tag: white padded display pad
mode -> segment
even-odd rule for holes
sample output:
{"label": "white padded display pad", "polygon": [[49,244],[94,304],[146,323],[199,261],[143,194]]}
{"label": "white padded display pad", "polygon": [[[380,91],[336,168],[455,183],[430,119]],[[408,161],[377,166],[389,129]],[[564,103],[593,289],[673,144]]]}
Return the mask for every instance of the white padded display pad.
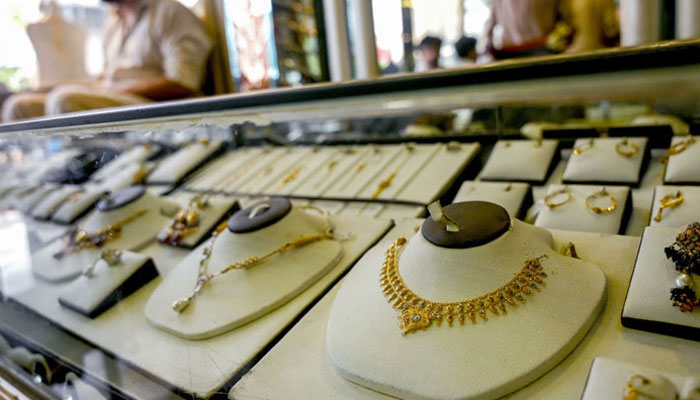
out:
{"label": "white padded display pad", "polygon": [[[102,259],[98,260],[94,268],[94,274],[91,278],[81,275],[70,284],[59,298],[79,309],[90,312],[96,309],[102,302],[145,264],[149,260],[149,256],[127,251],[122,251],[121,262],[117,265],[111,267]],[[92,264],[92,260],[90,263],[83,265],[83,270]]]}
{"label": "white padded display pad", "polygon": [[[700,136],[695,136],[695,142],[687,147],[683,152],[669,157],[667,162],[664,180],[667,183],[700,183]],[[672,145],[688,140],[690,136],[679,136],[672,139]]]}
{"label": "white padded display pad", "polygon": [[[552,229],[559,229],[589,232],[618,233],[623,222],[624,211],[626,206],[630,189],[626,187],[616,186],[605,186],[606,190],[617,200],[617,208],[610,213],[606,214],[597,214],[586,207],[585,202],[587,196],[603,189],[603,186],[585,185],[567,185],[572,198],[569,202],[553,209],[546,206],[543,202],[539,203],[539,213],[534,224],[537,226]],[[605,208],[611,203],[608,197],[599,197],[597,202],[592,204]],[[546,194],[555,192],[566,186],[560,185],[550,185]],[[566,195],[558,195],[551,201],[558,202]]]}
{"label": "white padded display pad", "polygon": [[195,142],[187,145],[173,154],[164,159],[146,179],[146,183],[175,183],[181,180],[187,174],[215,152],[222,146],[222,142],[211,142],[207,143]]}
{"label": "white padded display pad", "polygon": [[[120,208],[105,212],[95,210],[82,221],[79,226],[89,232],[95,232],[107,226],[123,219],[141,210],[148,210],[145,214],[123,226],[120,238],[105,244],[104,248],[110,248],[130,250],[137,250],[155,238],[158,233],[170,220],[168,216],[162,214],[162,209],[177,208],[177,205],[167,200],[153,196],[147,191],[140,198]],[[96,258],[100,250],[86,249],[66,255],[58,260],[53,256],[64,247],[65,239],[61,238],[44,247],[32,256],[33,270],[37,276],[50,281],[60,281],[72,279],[79,275],[87,264]]]}
{"label": "white padded display pad", "polygon": [[545,181],[558,147],[558,140],[542,140],[539,146],[537,141],[527,140],[499,140],[494,147],[485,166],[480,173],[480,179],[485,180],[541,182]]}
{"label": "white padded display pad", "polygon": [[[563,176],[563,181],[587,183],[602,182],[637,184],[640,179],[640,174],[646,150],[647,138],[633,137],[635,138],[599,138],[593,139],[594,146],[578,155],[571,154]],[[626,157],[616,153],[615,146],[625,139],[638,146],[639,150],[633,157]],[[583,138],[576,140],[574,147],[587,147],[591,139]]]}
{"label": "white padded display pad", "polygon": [[40,201],[34,208],[30,214],[36,218],[43,219],[48,219],[67,198],[81,190],[79,186],[73,185],[65,185],[59,189],[50,193]]}
{"label": "white padded display pad", "polygon": [[[144,311],[147,319],[155,326],[175,335],[188,339],[206,339],[236,328],[269,312],[289,301],[332,269],[342,256],[342,244],[334,240],[322,240],[277,256],[249,270],[234,270],[211,281],[187,309],[179,314],[170,308],[174,301],[191,295],[197,280],[202,251],[209,243],[204,243],[194,250],[167,275],[148,301]],[[216,273],[234,262],[265,254],[298,237],[321,233],[324,228],[322,218],[299,209],[292,209],[288,215],[276,223],[254,232],[235,234],[226,229],[217,237],[209,263],[208,273]]]}
{"label": "white padded display pad", "polygon": [[125,167],[136,164],[141,164],[154,154],[159,150],[159,146],[150,144],[143,144],[131,148],[125,151],[97,171],[91,176],[91,180],[96,181],[107,179],[121,171]]}
{"label": "white padded display pad", "polygon": [[[668,324],[684,326],[700,329],[700,309],[693,312],[680,312],[679,308],[673,306],[670,297],[670,289],[675,287],[675,280],[679,273],[674,267],[674,263],[665,257],[664,248],[674,242],[678,233],[682,232],[686,227],[647,227],[643,235],[633,274],[631,279],[622,317],[645,321],[659,322]],[[697,275],[692,275],[696,288],[700,286],[700,280]]]}
{"label": "white padded display pad", "polygon": [[[320,168],[296,189],[292,193],[297,196],[318,197],[326,193],[330,187],[334,185],[337,181],[343,179],[348,180],[361,161],[368,157],[372,151],[371,147],[367,146],[343,146],[325,149],[325,151],[332,151],[333,154],[326,164]],[[336,163],[330,168],[332,162]]]}
{"label": "white padded display pad", "polygon": [[29,213],[34,207],[46,197],[55,191],[59,190],[60,186],[53,184],[45,184],[40,187],[17,201],[16,208],[21,211],[25,213]]}
{"label": "white padded display pad", "polygon": [[598,357],[593,362],[587,383],[582,396],[580,400],[620,400],[625,389],[626,384],[632,376],[638,374],[650,378],[657,376],[662,376],[669,380],[675,387],[677,392],[682,398],[686,398],[687,393],[694,387],[700,387],[700,377],[692,377],[669,373],[651,368],[653,364],[647,367],[609,359],[608,358]]}
{"label": "white padded display pad", "polygon": [[452,203],[468,201],[488,201],[499,205],[506,209],[511,216],[518,216],[524,201],[530,189],[530,185],[525,183],[492,182],[470,181],[464,181],[461,186]]}
{"label": "white padded display pad", "polygon": [[[235,330],[204,341],[191,341],[168,334],[150,325],[143,315],[143,309],[148,299],[162,280],[158,278],[100,316],[99,321],[87,319],[58,305],[57,299],[68,285],[33,280],[31,274],[15,271],[10,275],[8,269],[3,269],[3,294],[7,295],[71,332],[138,368],[186,393],[192,393],[199,397],[209,397],[248,363],[332,283],[343,273],[377,240],[386,232],[390,225],[389,221],[360,218],[335,217],[337,230],[353,232],[355,237],[343,242],[343,257],[333,269],[306,290],[279,308]],[[151,256],[159,267],[161,274],[168,274],[167,266],[176,265],[184,254],[183,250],[154,243],[141,252]],[[128,382],[112,382],[119,387],[128,386]],[[129,334],[125,334],[124,327],[128,327]]]}
{"label": "white padded display pad", "polygon": [[[527,386],[507,396],[509,400],[545,400],[580,399],[593,359],[601,355],[661,369],[669,373],[682,374],[700,370],[700,343],[641,331],[627,329],[620,326],[620,315],[639,242],[638,237],[567,231],[552,231],[555,240],[553,248],[559,249],[568,242],[575,243],[578,254],[582,259],[600,266],[608,279],[607,303],[590,332],[571,354],[552,370]],[[337,375],[326,355],[325,332],[330,309],[339,285],[321,301],[267,354],[232,389],[229,395],[231,399],[305,400],[315,398],[343,400],[368,400],[389,399],[390,397],[352,383]],[[397,236],[410,236],[422,221],[406,221],[398,224],[367,256],[381,257],[386,249]],[[505,363],[518,362],[517,358],[508,357]],[[461,376],[459,382],[469,381],[468,377]],[[288,384],[271,384],[271,382],[284,382]]]}
{"label": "white padded display pad", "polygon": [[[302,160],[304,160],[311,155],[313,149],[309,147],[293,147],[283,149],[280,157],[269,163],[263,165],[245,178],[246,182],[237,188],[236,191],[248,194],[274,193],[277,188],[272,186],[276,182],[293,172],[296,164]],[[273,155],[281,152],[276,150]]]}
{"label": "white padded display pad", "polygon": [[[207,201],[206,207],[202,209],[197,231],[187,236],[180,242],[180,246],[187,247],[193,247],[206,235],[210,232],[221,219],[225,216],[227,212],[233,208],[236,202],[235,198],[223,196],[204,196]],[[183,197],[177,196],[182,209],[187,208],[189,201],[194,195],[190,194]],[[170,224],[170,221],[160,232],[157,237],[159,240],[163,240],[167,234],[167,228]]]}
{"label": "white padded display pad", "polygon": [[[694,186],[657,186],[654,193],[653,202],[651,206],[650,226],[666,226],[673,227],[686,226],[691,223],[700,220],[700,187]],[[684,200],[680,205],[673,208],[665,208],[663,211],[660,223],[654,220],[658,213],[660,205],[660,200],[666,195],[673,195],[675,199],[675,195],[680,191],[683,196]]]}
{"label": "white padded display pad", "polygon": [[[505,316],[489,318],[489,322],[450,327],[432,327],[403,337],[397,321],[398,314],[387,302],[377,281],[384,256],[375,252],[363,258],[347,276],[332,306],[326,334],[328,356],[340,375],[354,382],[386,394],[406,399],[494,399],[521,388],[545,373],[570,353],[587,332],[600,310],[604,300],[606,288],[605,277],[597,266],[560,255],[551,248],[551,233],[513,219],[511,231],[484,245],[465,249],[446,249],[430,244],[418,231],[408,242],[399,257],[399,266],[405,284],[425,298],[437,301],[458,301],[492,291],[510,279],[526,259],[548,255],[542,263],[548,275],[544,289]],[[503,360],[517,360],[504,368]],[[522,346],[522,337],[528,337],[527,346]],[[480,360],[472,364],[463,360]]]}
{"label": "white padded display pad", "polygon": [[100,187],[90,186],[85,186],[83,189],[83,193],[73,199],[62,204],[51,217],[52,220],[58,222],[66,224],[70,223],[73,221],[96,203],[101,198],[107,194],[106,190]]}
{"label": "white padded display pad", "polygon": [[254,147],[256,148],[243,149],[229,153],[213,161],[199,170],[187,181],[186,186],[190,189],[204,191],[208,190],[223,191],[233,191],[243,180],[244,176],[256,166],[263,165],[265,160],[274,152],[272,148],[266,147]]}

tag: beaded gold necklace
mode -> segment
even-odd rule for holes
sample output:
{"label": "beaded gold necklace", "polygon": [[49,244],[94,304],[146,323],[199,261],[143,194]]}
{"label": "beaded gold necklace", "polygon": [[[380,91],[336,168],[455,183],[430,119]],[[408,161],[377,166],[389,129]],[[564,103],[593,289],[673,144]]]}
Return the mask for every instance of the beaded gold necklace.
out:
{"label": "beaded gold necklace", "polygon": [[531,296],[540,291],[545,284],[544,279],[547,275],[539,261],[547,256],[526,260],[522,268],[510,281],[493,291],[477,297],[456,302],[434,302],[423,298],[414,293],[407,287],[398,270],[398,251],[407,241],[405,237],[399,237],[386,252],[386,256],[380,272],[380,284],[383,293],[392,307],[400,312],[399,318],[402,335],[429,328],[433,323],[439,327],[444,319],[451,328],[456,318],[460,325],[464,325],[465,319],[469,319],[473,324],[477,324],[477,315],[484,321],[488,320],[487,313],[489,312],[496,316],[507,314],[507,304],[517,308],[518,302],[526,303],[525,295]]}

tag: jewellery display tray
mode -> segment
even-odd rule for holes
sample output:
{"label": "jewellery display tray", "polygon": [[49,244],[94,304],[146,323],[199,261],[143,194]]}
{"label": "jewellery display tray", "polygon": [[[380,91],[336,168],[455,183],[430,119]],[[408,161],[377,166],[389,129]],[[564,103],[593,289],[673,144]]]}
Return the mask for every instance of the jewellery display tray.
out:
{"label": "jewellery display tray", "polygon": [[[633,187],[638,187],[649,160],[648,138],[640,137],[628,137],[624,138],[585,138],[577,139],[573,148],[589,146],[590,139],[594,143],[593,147],[586,149],[579,156],[572,153],[569,157],[562,179],[562,183],[601,185],[625,185]],[[617,153],[615,147],[621,140],[627,140],[637,146],[638,150],[634,156],[626,157]]]}
{"label": "jewellery display tray", "polygon": [[[674,242],[677,236],[686,226],[679,227],[647,227],[642,236],[633,272],[630,279],[623,310],[621,315],[622,325],[631,328],[679,337],[700,342],[700,312],[696,310],[692,312],[681,312],[679,308],[673,306],[670,297],[670,289],[675,287],[675,280],[679,273],[675,268],[673,261],[667,259],[664,253],[664,248]],[[696,288],[700,283],[698,277],[691,275],[695,280]]]}
{"label": "jewellery display tray", "polygon": [[224,149],[223,142],[194,142],[186,145],[179,150],[160,161],[158,165],[146,178],[146,184],[155,185],[171,185],[179,183],[194,171],[218,156]]}
{"label": "jewellery display tray", "polygon": [[532,197],[529,184],[518,182],[493,182],[471,181],[465,181],[461,185],[452,202],[475,201],[485,201],[497,204],[505,208],[509,215],[519,218],[523,217],[526,209],[532,204]]}
{"label": "jewellery display tray", "polygon": [[[664,183],[676,185],[700,185],[700,136],[692,136],[697,141],[690,145],[681,153],[668,157],[664,174]],[[691,138],[690,136],[673,137],[672,145],[685,141]]]}
{"label": "jewellery display tray", "polygon": [[544,183],[558,163],[559,159],[559,142],[555,140],[499,140],[493,149],[488,160],[479,175],[479,179],[485,181],[512,181],[523,182],[535,185]]}
{"label": "jewellery display tray", "polygon": [[[60,306],[57,300],[71,283],[50,283],[39,280],[30,288],[7,281],[4,296],[38,314],[83,340],[102,349],[128,365],[146,373],[157,381],[180,392],[207,399],[243,368],[293,321],[311,303],[331,285],[373,244],[390,228],[390,221],[358,217],[349,218],[338,216],[333,219],[339,232],[353,232],[353,238],[342,242],[344,252],[341,260],[325,275],[303,292],[282,306],[259,318],[237,329],[207,340],[189,340],[176,337],[150,325],[143,315],[143,309],[148,299],[162,279],[158,277],[122,301],[119,307],[112,307],[94,320],[88,319],[79,314]],[[185,250],[174,248],[157,243],[153,243],[139,252],[154,259],[161,276],[166,277],[170,271],[169,267],[177,264],[187,254]],[[128,382],[114,382],[104,375],[107,371],[96,370],[90,372],[94,377],[128,392]],[[124,334],[124,327],[128,327],[129,335]]]}
{"label": "jewellery display tray", "polygon": [[[153,262],[149,257],[136,253],[122,251],[119,264],[114,266],[107,265],[106,261],[100,259],[95,267],[94,276],[90,277],[83,275],[74,280],[66,289],[64,293],[58,298],[58,302],[63,306],[89,318],[95,318],[127,297],[138,290],[157,276],[158,272]],[[89,267],[90,264],[84,266]]]}
{"label": "jewellery display tray", "polygon": [[662,376],[670,381],[675,387],[681,399],[687,398],[685,396],[692,388],[700,387],[700,377],[692,377],[682,374],[678,374],[657,370],[658,366],[651,360],[647,360],[648,362],[644,365],[650,365],[650,367],[614,360],[603,357],[596,357],[593,361],[583,393],[580,400],[617,400],[621,399],[626,385],[632,375],[653,376]]}
{"label": "jewellery display tray", "polygon": [[[568,230],[624,234],[632,209],[632,201],[631,192],[628,187],[612,186],[574,185],[550,185],[547,189],[547,194],[566,188],[573,192],[571,200],[560,206],[550,209],[542,199],[539,204],[540,210],[534,223],[534,225],[550,229],[564,229]],[[617,200],[617,206],[612,212],[605,214],[597,214],[586,207],[585,201],[587,196],[598,192],[604,188]],[[609,198],[604,196],[598,199],[608,204]],[[563,198],[567,194],[562,194],[558,196]]]}
{"label": "jewellery display tray", "polygon": [[[546,400],[576,399],[581,396],[592,360],[602,354],[642,365],[652,365],[669,373],[682,374],[700,369],[700,343],[667,336],[661,336],[620,327],[619,317],[624,301],[625,291],[639,242],[639,237],[555,230],[553,249],[559,249],[569,242],[575,243],[578,256],[599,266],[605,274],[608,283],[606,305],[589,332],[571,354],[552,370],[527,386],[507,396],[508,399],[517,400],[533,399]],[[373,400],[394,398],[345,380],[336,373],[326,353],[325,333],[331,306],[340,286],[336,286],[268,353],[245,375],[234,385],[229,394],[230,399],[257,397],[271,400],[323,398],[343,400]],[[411,236],[421,224],[421,220],[403,220],[372,250],[378,258],[397,236]],[[431,334],[433,330],[470,329],[470,326],[449,328],[445,326],[416,334]],[[286,385],[271,385],[270,382],[295,382],[293,391]],[[396,320],[397,340],[411,339],[400,335]],[[496,323],[503,317],[489,318],[487,324]],[[527,345],[527,337],[518,342]]]}

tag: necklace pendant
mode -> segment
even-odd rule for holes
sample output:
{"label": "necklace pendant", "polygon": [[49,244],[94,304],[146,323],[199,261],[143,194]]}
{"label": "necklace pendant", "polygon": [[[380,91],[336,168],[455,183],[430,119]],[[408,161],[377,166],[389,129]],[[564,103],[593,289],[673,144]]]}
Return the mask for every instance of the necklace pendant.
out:
{"label": "necklace pendant", "polygon": [[400,322],[400,326],[402,330],[402,335],[404,335],[420,330],[426,329],[430,326],[432,322],[427,313],[423,311],[419,310],[415,308],[407,308],[401,311],[399,318]]}

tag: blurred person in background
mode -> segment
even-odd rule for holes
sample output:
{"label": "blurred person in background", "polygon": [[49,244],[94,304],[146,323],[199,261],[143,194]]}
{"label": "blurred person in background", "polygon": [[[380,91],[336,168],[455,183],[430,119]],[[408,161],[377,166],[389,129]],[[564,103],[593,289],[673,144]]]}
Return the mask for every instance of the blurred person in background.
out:
{"label": "blurred person in background", "polygon": [[442,44],[442,40],[440,38],[433,36],[425,36],[422,40],[418,47],[419,55],[420,55],[415,70],[418,72],[440,68],[440,52]]}
{"label": "blurred person in background", "polygon": [[187,8],[174,0],[102,0],[109,5],[109,15],[106,23],[103,45],[105,63],[103,73],[91,85],[59,85],[44,93],[21,93],[10,96],[2,107],[2,120],[6,122],[35,117],[102,108],[184,98],[199,95],[202,84],[207,60],[212,47],[212,42],[199,19]]}
{"label": "blurred person in background", "polygon": [[477,43],[477,39],[472,37],[461,36],[454,45],[457,58],[457,66],[462,65],[468,65],[475,64],[477,60],[477,53],[476,49]]}
{"label": "blurred person in background", "polygon": [[485,51],[495,59],[504,59],[551,54],[546,45],[547,37],[554,28],[559,16],[561,0],[492,0],[491,15],[486,24],[485,35]]}

